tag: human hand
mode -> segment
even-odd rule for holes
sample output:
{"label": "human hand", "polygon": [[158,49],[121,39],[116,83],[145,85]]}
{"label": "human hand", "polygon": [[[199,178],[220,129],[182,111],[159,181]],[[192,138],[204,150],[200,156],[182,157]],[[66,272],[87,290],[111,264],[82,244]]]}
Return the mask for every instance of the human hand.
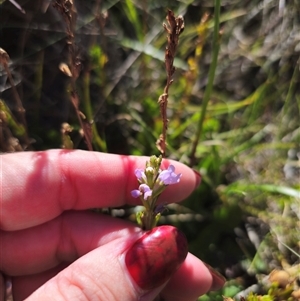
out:
{"label": "human hand", "polygon": [[[116,207],[126,205],[138,205],[139,201],[131,197],[131,191],[138,185],[133,171],[137,168],[143,168],[147,159],[143,157],[125,156],[82,151],[52,150],[43,152],[30,152],[7,154],[0,157],[2,168],[1,176],[0,215],[0,300],[4,300],[4,274],[12,277],[14,300],[51,300],[95,300],[116,301],[153,300],[159,295],[166,301],[193,301],[209,290],[221,288],[225,280],[190,253],[167,283],[160,283],[158,287],[149,290],[138,286],[129,274],[124,259],[136,241],[143,235],[143,231],[130,222],[83,210],[91,208]],[[177,172],[183,174],[181,182],[164,191],[158,201],[162,203],[178,202],[187,197],[195,188],[199,180],[193,171],[186,166],[177,162],[172,162]],[[141,272],[141,277],[148,277],[150,282],[156,277],[150,273]],[[169,166],[168,160],[163,160],[162,168]]]}

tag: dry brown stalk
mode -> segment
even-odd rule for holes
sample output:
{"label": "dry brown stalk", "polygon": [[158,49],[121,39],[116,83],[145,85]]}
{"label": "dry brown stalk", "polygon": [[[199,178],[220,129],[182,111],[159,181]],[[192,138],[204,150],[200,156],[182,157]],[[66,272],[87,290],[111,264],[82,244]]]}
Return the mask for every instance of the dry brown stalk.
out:
{"label": "dry brown stalk", "polygon": [[63,123],[61,126],[62,144],[62,148],[65,149],[73,149],[73,143],[69,135],[72,132],[73,128],[67,123]]}
{"label": "dry brown stalk", "polygon": [[19,116],[18,116],[20,120],[26,131],[23,137],[25,141],[23,141],[25,145],[23,145],[23,149],[26,149],[29,145],[30,144],[29,139],[27,133],[27,125],[25,113],[26,112],[24,108],[20,97],[16,87],[11,73],[8,64],[10,59],[8,54],[4,49],[0,48],[0,65],[2,65],[8,77],[16,104],[15,109]]}
{"label": "dry brown stalk", "polygon": [[85,121],[85,117],[83,113],[79,110],[79,99],[78,95],[76,91],[76,81],[80,73],[82,68],[81,64],[77,51],[74,39],[75,35],[75,28],[77,16],[77,12],[74,4],[72,0],[56,0],[53,5],[62,15],[66,23],[67,43],[69,56],[69,60],[67,65],[63,63],[60,66],[60,70],[64,73],[71,78],[71,83],[70,100],[75,110],[81,127],[83,131],[85,140],[88,148],[91,152],[93,150],[92,145],[92,138],[90,133],[89,126]]}
{"label": "dry brown stalk", "polygon": [[167,80],[166,85],[164,89],[164,93],[159,96],[158,102],[160,106],[160,110],[163,123],[162,133],[155,144],[163,156],[165,156],[166,148],[166,138],[168,125],[167,112],[167,108],[169,92],[169,88],[173,81],[173,75],[175,71],[175,67],[173,65],[180,34],[184,31],[184,20],[182,16],[175,17],[173,11],[168,10],[166,18],[168,25],[164,23],[163,25],[168,35],[167,40],[167,44],[165,52],[165,66],[167,74]]}

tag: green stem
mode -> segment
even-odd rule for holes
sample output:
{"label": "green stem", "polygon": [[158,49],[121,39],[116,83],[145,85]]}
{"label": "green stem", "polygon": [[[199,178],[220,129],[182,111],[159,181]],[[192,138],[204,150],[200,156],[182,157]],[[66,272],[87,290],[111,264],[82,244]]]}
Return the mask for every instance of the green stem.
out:
{"label": "green stem", "polygon": [[154,227],[156,226],[156,222],[157,222],[156,218],[155,218],[157,214],[151,210],[145,210],[142,219],[142,229],[145,230],[150,230]]}
{"label": "green stem", "polygon": [[[92,120],[93,116],[93,112],[91,102],[90,93],[89,88],[90,90],[90,72],[85,72],[83,79],[83,102],[85,110],[85,113],[89,121]],[[102,139],[99,134],[95,123],[93,121],[92,126],[93,140],[98,151],[106,152],[107,150],[105,140]]]}
{"label": "green stem", "polygon": [[220,18],[220,4],[221,0],[215,0],[214,2],[215,6],[214,19],[213,45],[212,61],[209,69],[208,78],[208,83],[204,92],[202,108],[200,117],[198,123],[196,134],[192,146],[192,150],[190,156],[190,164],[192,167],[195,157],[196,150],[202,133],[204,120],[205,118],[207,106],[210,99],[211,94],[214,80],[217,63],[218,56],[220,45],[220,36],[219,32]]}

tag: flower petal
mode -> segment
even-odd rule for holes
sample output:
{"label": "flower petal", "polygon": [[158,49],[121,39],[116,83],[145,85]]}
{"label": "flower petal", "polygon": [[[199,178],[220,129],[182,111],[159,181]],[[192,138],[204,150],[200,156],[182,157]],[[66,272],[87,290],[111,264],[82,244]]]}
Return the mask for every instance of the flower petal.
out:
{"label": "flower petal", "polygon": [[150,190],[144,193],[144,199],[146,200],[150,197],[152,196],[152,190]]}
{"label": "flower petal", "polygon": [[135,174],[138,180],[146,179],[146,177],[143,169],[136,169],[135,172]]}
{"label": "flower petal", "polygon": [[173,171],[175,171],[175,167],[172,165],[170,165],[167,170],[163,170],[160,174],[158,178],[164,185],[168,185],[175,184],[179,182],[182,175],[183,174],[177,174]]}
{"label": "flower petal", "polygon": [[151,190],[149,186],[146,184],[142,184],[139,186],[139,190],[142,192],[146,192]]}
{"label": "flower petal", "polygon": [[140,190],[132,190],[131,193],[132,197],[136,198],[140,197],[142,193],[141,192]]}

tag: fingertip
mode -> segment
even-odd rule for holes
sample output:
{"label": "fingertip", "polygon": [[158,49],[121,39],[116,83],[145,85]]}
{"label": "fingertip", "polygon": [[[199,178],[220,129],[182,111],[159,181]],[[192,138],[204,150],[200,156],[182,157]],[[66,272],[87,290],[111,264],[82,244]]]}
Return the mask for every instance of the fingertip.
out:
{"label": "fingertip", "polygon": [[194,170],[193,169],[196,179],[195,189],[199,187],[198,186],[201,184],[202,177],[200,173],[198,171]]}
{"label": "fingertip", "polygon": [[211,274],[204,264],[196,257],[190,253],[189,254],[184,262],[171,279],[165,288],[163,292],[163,296],[165,297],[165,300],[196,300],[200,296],[206,293],[210,290],[213,283],[213,278]]}
{"label": "fingertip", "polygon": [[213,268],[208,264],[204,262],[203,263],[207,268],[211,274],[213,279],[213,281],[210,290],[215,291],[221,289],[224,285],[226,281],[226,278]]}

